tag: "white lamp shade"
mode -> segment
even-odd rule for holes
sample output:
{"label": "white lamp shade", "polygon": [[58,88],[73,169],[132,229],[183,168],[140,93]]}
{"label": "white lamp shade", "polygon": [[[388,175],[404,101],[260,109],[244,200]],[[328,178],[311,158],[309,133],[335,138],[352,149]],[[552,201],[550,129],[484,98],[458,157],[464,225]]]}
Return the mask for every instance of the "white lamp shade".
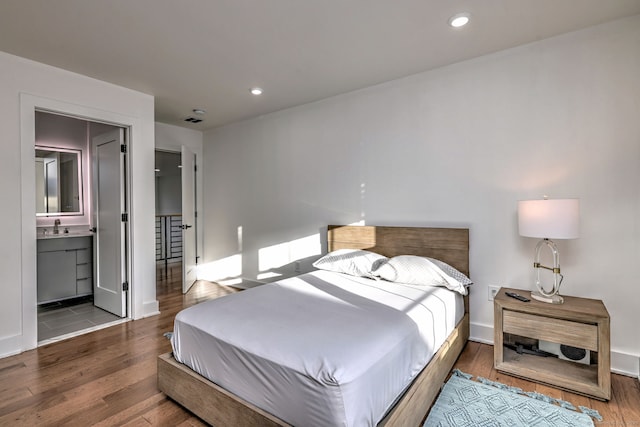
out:
{"label": "white lamp shade", "polygon": [[579,237],[579,199],[545,199],[543,200],[530,200],[518,202],[518,215],[519,235],[527,237],[557,239],[573,239]]}

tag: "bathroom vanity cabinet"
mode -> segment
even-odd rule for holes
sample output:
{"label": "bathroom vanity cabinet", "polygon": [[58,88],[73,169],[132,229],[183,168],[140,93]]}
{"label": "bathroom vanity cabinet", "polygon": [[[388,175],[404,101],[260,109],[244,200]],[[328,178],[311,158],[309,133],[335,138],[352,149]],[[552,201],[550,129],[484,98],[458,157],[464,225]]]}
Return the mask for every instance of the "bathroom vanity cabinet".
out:
{"label": "bathroom vanity cabinet", "polygon": [[38,239],[37,244],[37,300],[39,304],[93,294],[92,236],[57,236],[53,237]]}

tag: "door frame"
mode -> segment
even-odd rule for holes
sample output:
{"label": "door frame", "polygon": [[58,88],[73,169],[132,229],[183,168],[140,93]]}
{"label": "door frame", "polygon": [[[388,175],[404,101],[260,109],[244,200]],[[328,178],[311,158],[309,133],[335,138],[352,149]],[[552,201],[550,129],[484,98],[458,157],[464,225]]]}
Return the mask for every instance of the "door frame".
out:
{"label": "door frame", "polygon": [[155,123],[155,150],[168,152],[181,153],[182,145],[190,149],[195,155],[195,159],[197,170],[194,186],[195,186],[195,207],[199,217],[195,217],[196,237],[196,247],[199,268],[197,274],[198,279],[202,278],[203,271],[199,270],[206,264],[202,263],[204,251],[204,234],[203,217],[204,219],[203,190],[204,163],[203,156],[203,134],[199,131],[179,127],[162,123]]}
{"label": "door frame", "polygon": [[[175,147],[156,146],[153,152],[161,152],[174,154],[182,157],[182,148],[185,148],[190,151],[193,156],[193,162],[195,169],[192,171],[194,176],[194,214],[195,214],[193,227],[194,229],[194,245],[196,264],[197,266],[201,257],[201,252],[199,244],[200,240],[198,237],[201,232],[198,215],[200,211],[199,210],[198,183],[200,171],[198,162],[200,160],[197,150],[190,146],[184,144],[180,144]],[[184,271],[185,267],[184,246],[184,239],[183,242],[182,271],[182,292],[185,293],[190,289],[184,290]],[[196,271],[196,281],[199,279],[197,269]],[[183,185],[181,175],[181,189]],[[157,192],[157,187],[153,189]]]}
{"label": "door frame", "polygon": [[[22,218],[21,237],[22,245],[21,250],[22,326],[21,343],[18,347],[23,351],[38,347],[37,332],[37,252],[35,190],[35,111],[43,111],[68,116],[84,120],[104,123],[125,129],[125,137],[130,147],[141,133],[141,123],[139,119],[112,112],[23,93],[20,96],[21,187],[21,206]],[[138,306],[142,306],[142,290],[138,290],[132,278],[132,269],[128,268],[126,274],[129,287],[127,298],[127,311],[128,319],[139,317]],[[126,261],[128,266],[132,266],[133,243],[131,230],[133,226],[131,212],[129,212],[129,220],[125,225],[128,238],[126,246]],[[130,156],[126,156],[125,174],[127,206],[131,207],[131,163]],[[82,170],[89,172],[89,167]]]}

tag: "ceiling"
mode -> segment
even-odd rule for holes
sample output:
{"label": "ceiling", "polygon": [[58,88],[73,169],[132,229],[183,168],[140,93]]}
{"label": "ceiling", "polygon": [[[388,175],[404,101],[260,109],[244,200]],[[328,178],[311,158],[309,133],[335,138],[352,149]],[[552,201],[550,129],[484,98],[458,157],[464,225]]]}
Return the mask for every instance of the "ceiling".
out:
{"label": "ceiling", "polygon": [[[0,50],[154,95],[156,121],[202,130],[318,100],[482,55],[627,16],[640,14],[640,0],[276,0],[0,0]],[[472,20],[465,28],[456,30],[446,25],[449,17],[460,12],[470,12]],[[206,110],[201,123],[193,124],[185,122],[195,108]],[[256,86],[264,88],[263,96],[252,96],[248,90]]]}

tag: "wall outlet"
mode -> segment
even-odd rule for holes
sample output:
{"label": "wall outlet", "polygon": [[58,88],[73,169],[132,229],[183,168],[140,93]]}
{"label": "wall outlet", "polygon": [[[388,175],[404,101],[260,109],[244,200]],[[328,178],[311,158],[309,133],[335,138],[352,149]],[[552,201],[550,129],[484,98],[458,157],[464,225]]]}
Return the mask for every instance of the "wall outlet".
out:
{"label": "wall outlet", "polygon": [[495,297],[499,291],[501,287],[502,286],[489,286],[488,289],[488,301],[493,301]]}

